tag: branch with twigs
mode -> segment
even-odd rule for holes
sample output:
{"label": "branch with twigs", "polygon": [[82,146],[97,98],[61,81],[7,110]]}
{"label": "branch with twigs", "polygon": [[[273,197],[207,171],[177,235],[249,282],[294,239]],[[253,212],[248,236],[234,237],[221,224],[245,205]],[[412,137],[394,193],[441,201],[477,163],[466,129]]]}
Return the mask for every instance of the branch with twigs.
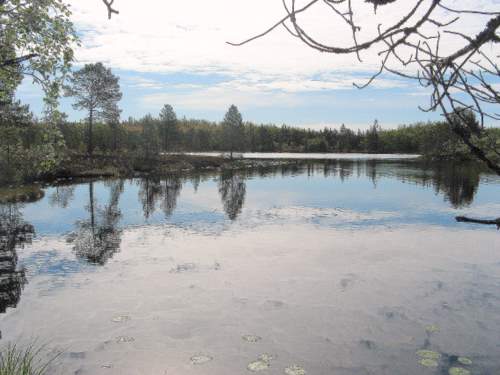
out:
{"label": "branch with twigs", "polygon": [[[362,38],[361,31],[363,23],[356,19],[355,3],[360,4],[362,0],[311,0],[299,9],[295,0],[282,0],[285,13],[284,17],[262,32],[241,42],[227,42],[233,46],[242,46],[264,37],[282,27],[307,46],[317,51],[334,54],[354,54],[359,62],[362,62],[361,52],[375,51],[381,60],[379,68],[364,84],[353,83],[355,87],[362,89],[370,85],[378,78],[386,73],[417,81],[419,85],[431,91],[429,106],[419,108],[424,111],[440,111],[454,132],[458,134],[474,155],[484,162],[500,176],[500,163],[489,155],[493,154],[499,156],[500,151],[494,142],[489,142],[490,146],[478,145],[477,139],[482,135],[486,119],[500,121],[500,115],[494,105],[500,103],[500,96],[496,82],[500,79],[499,56],[491,49],[484,48],[490,44],[499,45],[500,12],[482,10],[456,9],[445,4],[445,0],[412,0],[406,12],[388,25],[379,24],[376,32]],[[332,11],[332,22],[336,17],[351,36],[351,44],[347,46],[326,43],[311,35],[301,21],[302,14],[321,5]],[[476,35],[467,35],[452,28],[465,16],[474,17],[484,21],[484,28]],[[456,38],[462,45],[451,53],[442,54],[443,36]],[[395,7],[401,5],[403,0],[363,0],[374,5],[375,14],[378,7],[389,5]],[[480,125],[476,126],[466,114],[472,112],[479,118]],[[461,124],[457,126],[457,117]]]}
{"label": "branch with twigs", "polygon": [[114,0],[102,0],[103,2],[106,6],[108,13],[108,19],[110,19],[112,18],[112,14],[119,14],[119,11],[118,11],[112,7]]}

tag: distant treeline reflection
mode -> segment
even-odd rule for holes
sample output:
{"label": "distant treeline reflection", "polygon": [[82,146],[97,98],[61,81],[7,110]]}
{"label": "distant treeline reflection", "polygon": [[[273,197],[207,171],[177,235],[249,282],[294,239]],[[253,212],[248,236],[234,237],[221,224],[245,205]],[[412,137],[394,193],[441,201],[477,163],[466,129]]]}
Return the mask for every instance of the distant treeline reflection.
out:
{"label": "distant treeline reflection", "polygon": [[[253,177],[287,176],[305,174],[309,176],[322,175],[326,178],[338,178],[343,182],[353,178],[368,177],[376,189],[380,180],[386,178],[396,178],[405,183],[412,183],[432,188],[455,208],[463,207],[472,203],[480,182],[480,172],[475,165],[442,163],[433,163],[424,166],[416,162],[406,162],[334,160],[322,162],[298,162],[293,164],[242,170],[225,170],[216,175],[212,173],[185,175],[151,176],[134,180],[139,187],[138,198],[145,220],[150,219],[154,213],[161,212],[167,220],[174,214],[183,186],[189,182],[196,192],[201,183],[208,180],[215,181],[225,215],[231,221],[237,220],[244,207],[247,191],[246,181]],[[71,243],[77,257],[92,264],[103,265],[120,249],[122,230],[119,225],[123,215],[120,209],[120,198],[124,190],[124,180],[112,180],[104,182],[109,194],[104,205],[97,202],[94,191],[95,182],[88,182],[88,197],[86,207],[87,217],[76,222],[73,231],[66,240]],[[15,306],[24,278],[23,271],[16,270],[17,258],[15,248],[28,240],[34,231],[30,225],[23,222],[19,207],[13,204],[0,206],[0,282],[0,312],[11,306]],[[75,185],[58,185],[49,198],[50,205],[67,208],[74,198]]]}
{"label": "distant treeline reflection", "polygon": [[[200,183],[207,181],[216,181],[217,188],[226,217],[231,221],[236,221],[243,210],[247,193],[247,180],[256,177],[294,176],[292,175],[323,176],[327,178],[338,178],[343,182],[351,179],[368,177],[376,190],[382,179],[388,178],[432,188],[455,208],[467,206],[473,202],[480,180],[480,172],[476,165],[440,163],[423,165],[418,162],[404,162],[335,160],[322,162],[298,162],[294,164],[243,170],[225,170],[215,175],[211,173],[187,175],[152,176],[135,180],[139,187],[138,198],[145,220],[149,219],[155,212],[161,212],[167,220],[174,214],[183,186],[189,182],[197,193]],[[85,207],[88,216],[75,222],[73,232],[67,236],[67,240],[72,246],[75,256],[87,263],[104,266],[120,248],[122,235],[120,201],[125,185],[125,180],[104,181],[107,195],[104,204],[99,204],[94,190],[96,182],[86,182],[87,200]],[[25,221],[22,214],[23,204],[17,203],[0,204],[0,313],[17,306],[26,280],[25,270],[18,267],[17,249],[30,242],[35,232],[34,227]],[[62,185],[57,186],[48,198],[51,205],[67,209],[75,198],[76,185]],[[332,196],[336,193],[332,189]]]}
{"label": "distant treeline reflection", "polygon": [[[236,220],[242,211],[247,193],[246,180],[253,177],[291,176],[305,173],[309,176],[322,175],[326,178],[338,178],[343,182],[353,178],[370,178],[375,189],[382,178],[395,178],[405,183],[412,183],[432,188],[456,209],[470,205],[473,201],[479,185],[481,173],[476,164],[460,163],[432,163],[424,164],[414,161],[399,162],[368,160],[330,160],[322,162],[309,162],[299,161],[291,164],[240,170],[224,170],[215,175],[211,173],[202,173],[182,175],[150,176],[134,180],[139,187],[138,200],[142,208],[144,217],[147,221],[155,213],[162,212],[165,218],[171,217],[175,211],[178,199],[185,184],[191,183],[196,193],[201,182],[216,181],[223,209],[228,219]],[[120,196],[123,191],[123,181],[113,180],[104,183],[110,188],[108,204],[103,207],[97,207],[94,201],[93,182],[89,182],[89,195],[87,209],[89,213],[88,220],[79,222],[78,226],[84,231],[91,233],[98,233],[102,238],[113,232],[121,216],[118,206]],[[51,204],[64,208],[68,206],[73,198],[75,185],[59,185],[50,197]]]}

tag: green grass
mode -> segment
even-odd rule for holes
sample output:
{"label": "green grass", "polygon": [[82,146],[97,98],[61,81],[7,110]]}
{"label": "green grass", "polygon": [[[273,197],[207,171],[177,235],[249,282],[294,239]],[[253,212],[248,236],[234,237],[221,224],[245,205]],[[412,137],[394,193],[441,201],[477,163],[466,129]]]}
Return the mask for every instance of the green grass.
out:
{"label": "green grass", "polygon": [[45,346],[39,346],[34,343],[32,343],[24,347],[21,347],[16,344],[9,344],[0,350],[0,375],[43,375],[47,374],[48,367],[60,354],[55,355],[48,359],[43,359],[46,357],[42,355]]}

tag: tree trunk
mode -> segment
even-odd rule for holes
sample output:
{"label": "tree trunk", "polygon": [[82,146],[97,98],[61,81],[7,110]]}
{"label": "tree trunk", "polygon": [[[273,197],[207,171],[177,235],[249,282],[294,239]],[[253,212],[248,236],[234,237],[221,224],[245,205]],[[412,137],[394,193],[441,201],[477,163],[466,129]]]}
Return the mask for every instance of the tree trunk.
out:
{"label": "tree trunk", "polygon": [[89,206],[91,223],[92,233],[94,233],[95,223],[95,219],[94,200],[94,189],[93,182],[90,182],[89,185]]}
{"label": "tree trunk", "polygon": [[88,155],[92,156],[93,152],[93,109],[90,109],[89,115],[89,119],[88,138],[87,151]]}

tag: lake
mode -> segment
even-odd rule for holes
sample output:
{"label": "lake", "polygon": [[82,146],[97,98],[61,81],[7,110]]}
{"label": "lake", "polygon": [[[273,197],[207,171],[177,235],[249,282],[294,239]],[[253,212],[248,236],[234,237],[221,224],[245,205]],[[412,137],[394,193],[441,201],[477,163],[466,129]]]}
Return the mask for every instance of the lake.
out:
{"label": "lake", "polygon": [[445,163],[424,165],[416,161],[363,159],[301,162],[291,166],[119,180],[61,182],[44,187],[45,197],[35,202],[0,205],[0,227],[5,229],[0,245],[0,345],[12,341],[46,343],[47,355],[62,352],[52,367],[57,374],[285,374],[289,375],[314,374],[445,374],[457,367],[474,374],[492,374],[500,368],[500,234],[495,227],[454,222],[456,214],[490,219],[500,216],[500,178],[467,165]]}

